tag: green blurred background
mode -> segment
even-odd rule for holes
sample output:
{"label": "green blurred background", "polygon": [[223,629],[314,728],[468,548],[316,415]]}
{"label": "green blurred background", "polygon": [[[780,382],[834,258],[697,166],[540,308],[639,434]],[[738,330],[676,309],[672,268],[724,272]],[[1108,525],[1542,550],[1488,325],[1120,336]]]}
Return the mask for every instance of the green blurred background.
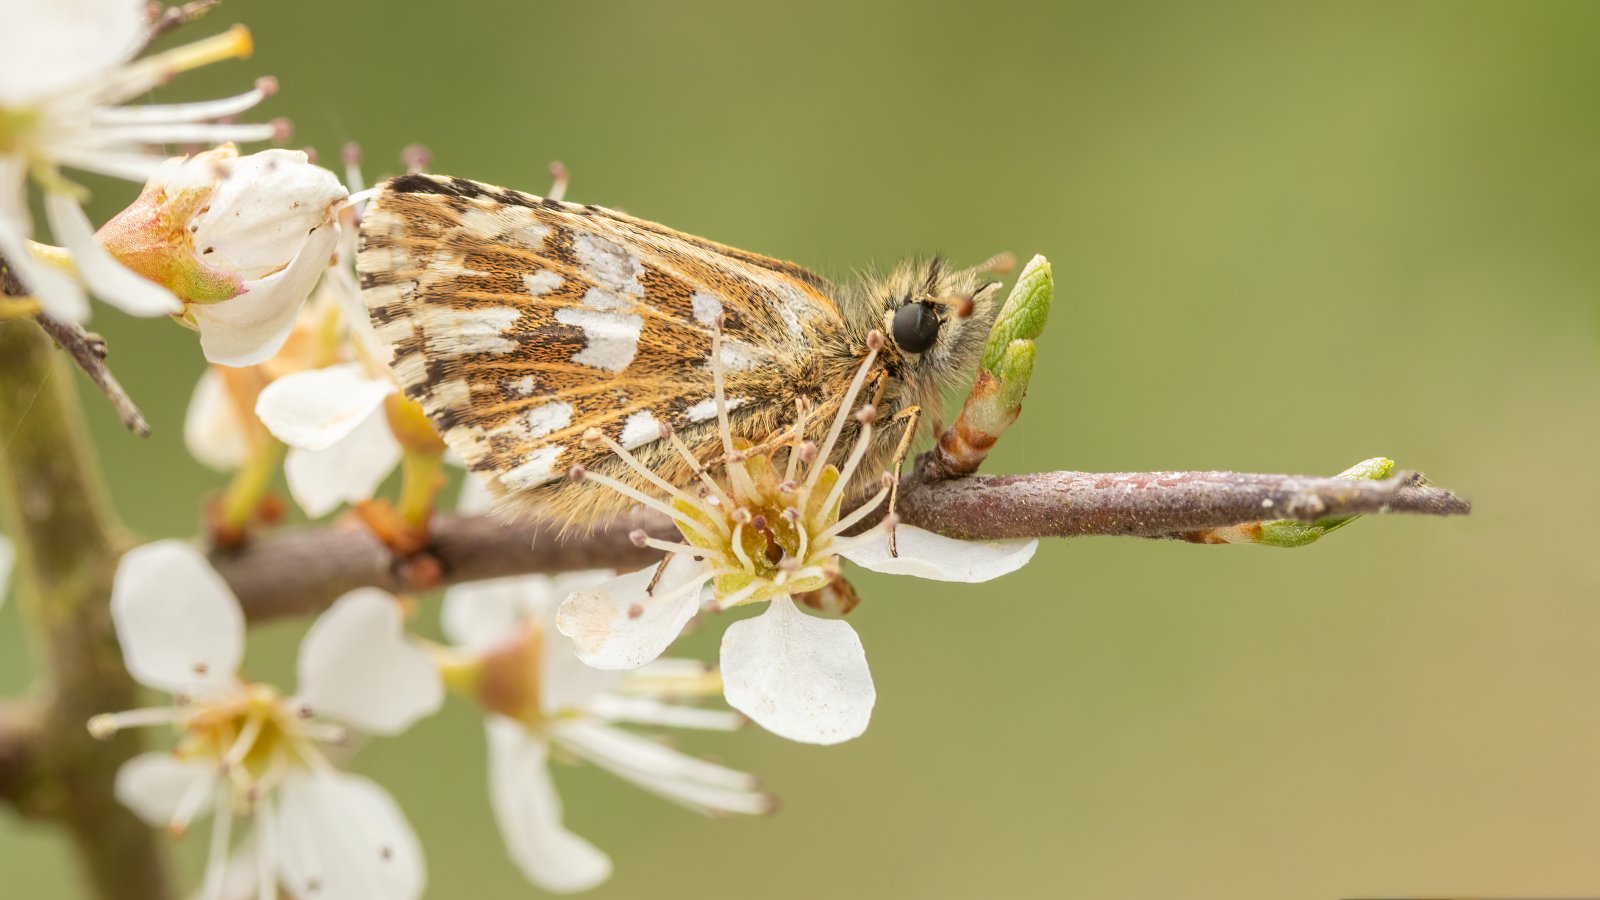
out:
{"label": "green blurred background", "polygon": [[[990,462],[992,471],[1227,468],[1328,474],[1380,453],[1469,495],[1477,508],[1468,520],[1370,519],[1297,552],[1101,539],[1047,543],[1024,573],[973,589],[859,575],[865,605],[853,614],[878,680],[879,706],[866,737],[835,749],[791,745],[756,730],[683,742],[764,777],[786,804],[759,821],[699,819],[586,767],[559,772],[571,826],[613,855],[618,873],[596,896],[1260,898],[1431,895],[1567,896],[1600,892],[1600,560],[1592,537],[1600,392],[1596,199],[1600,197],[1600,3],[813,3],[228,2],[189,36],[244,20],[257,35],[257,56],[187,77],[162,97],[220,96],[271,72],[284,88],[268,105],[332,163],[346,140],[363,143],[369,176],[396,169],[403,144],[428,144],[440,171],[542,192],[551,158],[572,168],[570,195],[834,273],[931,249],[971,262],[1003,249],[1052,257],[1059,291],[1026,412]],[[505,858],[484,797],[483,740],[473,711],[456,704],[402,738],[372,744],[355,763],[393,788],[427,844],[432,896],[517,897],[533,893]],[[191,535],[202,496],[222,482],[186,457],[181,416],[202,361],[190,334],[162,323],[136,322],[99,307],[121,374],[158,429],[148,442],[125,435],[95,396],[87,403],[123,515],[146,536]],[[76,885],[64,840],[0,819],[0,867],[8,897],[57,896]],[[251,654],[252,672],[287,676],[302,621],[264,628]],[[0,614],[0,688],[21,690],[29,667],[14,606]],[[129,185],[97,191],[100,219],[133,195]],[[709,658],[717,635],[701,632],[681,648]]]}

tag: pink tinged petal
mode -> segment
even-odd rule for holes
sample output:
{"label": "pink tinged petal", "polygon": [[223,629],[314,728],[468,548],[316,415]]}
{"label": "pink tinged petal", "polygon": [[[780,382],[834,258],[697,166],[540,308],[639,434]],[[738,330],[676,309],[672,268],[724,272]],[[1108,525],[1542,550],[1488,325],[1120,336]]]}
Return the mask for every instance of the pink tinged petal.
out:
{"label": "pink tinged petal", "polygon": [[185,760],[165,752],[150,752],[135,756],[122,764],[115,777],[114,794],[119,802],[148,824],[165,828],[180,820],[187,820],[208,805],[218,783],[218,774],[215,762],[199,759]]}
{"label": "pink tinged petal", "polygon": [[276,354],[292,330],[297,315],[318,279],[326,269],[337,240],[337,228],[326,224],[311,234],[300,251],[286,267],[262,279],[245,282],[243,294],[218,303],[189,305],[188,309],[200,331],[202,349],[208,362],[237,367],[248,366],[262,362]]}
{"label": "pink tinged petal", "polygon": [[0,106],[28,104],[95,80],[134,56],[144,43],[148,30],[145,0],[0,0],[0,21],[7,23],[8,34],[27,37],[9,41],[5,53],[0,55]]}
{"label": "pink tinged petal", "polygon": [[773,797],[762,790],[754,776],[690,756],[642,736],[591,720],[577,718],[561,721],[552,730],[552,738],[570,752],[656,795],[700,812],[715,813],[764,814],[775,807]]}
{"label": "pink tinged petal", "polygon": [[319,369],[289,374],[277,379],[262,390],[256,405],[256,415],[277,438],[290,446],[308,450],[325,450],[350,434],[380,407],[386,397],[398,389],[390,380],[370,377],[359,363],[347,363]]}
{"label": "pink tinged petal", "polygon": [[349,195],[334,173],[309,163],[306,153],[296,150],[272,149],[251,154],[234,160],[209,200],[207,210],[193,221],[195,246],[211,249],[206,262],[238,273],[246,279],[259,279],[281,268],[299,249],[309,232],[332,221],[332,207]]}
{"label": "pink tinged petal", "polygon": [[559,631],[574,640],[578,658],[588,665],[603,669],[635,669],[655,659],[672,643],[699,608],[702,589],[710,574],[705,565],[683,555],[673,556],[653,593],[647,592],[658,567],[652,566],[611,580],[592,589],[575,592],[560,604],[557,620]]}
{"label": "pink tinged petal", "polygon": [[85,282],[103,300],[133,315],[146,317],[168,315],[182,311],[183,304],[167,289],[136,274],[114,258],[96,239],[93,227],[76,199],[64,193],[45,192],[44,203],[46,214],[55,235],[72,253],[74,261]]}
{"label": "pink tinged petal", "polygon": [[402,449],[393,435],[384,412],[380,409],[371,414],[350,433],[322,451],[290,448],[285,460],[285,474],[291,495],[306,513],[314,518],[330,513],[342,504],[370,499],[402,458]]}
{"label": "pink tinged petal", "polygon": [[860,736],[866,729],[877,696],[859,637],[848,623],[841,620],[827,620],[802,613],[787,596],[779,596],[761,616],[736,622],[725,631],[721,647],[721,668],[727,702],[762,727],[786,739],[813,744],[834,744]]}
{"label": "pink tinged petal", "polygon": [[25,199],[27,176],[20,159],[0,154],[0,252],[19,279],[48,315],[64,320],[78,322],[86,321],[90,314],[89,302],[80,285],[66,274],[37,260],[27,250],[27,238],[30,233],[31,221]]}
{"label": "pink tinged petal", "polygon": [[514,721],[492,716],[487,723],[489,762],[488,780],[491,805],[509,855],[528,880],[543,890],[564,893],[588,890],[607,880],[613,868],[608,857],[593,844],[564,828],[562,803],[548,772],[548,745]]}
{"label": "pink tinged petal", "polygon": [[219,471],[230,471],[242,465],[249,456],[249,441],[245,427],[221,374],[209,366],[198,380],[185,416],[184,439],[189,452],[202,464]]}
{"label": "pink tinged petal", "polygon": [[863,567],[881,573],[907,575],[931,580],[970,583],[984,582],[1018,570],[1031,559],[1038,545],[1037,539],[986,541],[955,540],[911,525],[897,525],[897,556],[890,556],[887,532],[875,534],[868,542],[847,550],[840,555]]}
{"label": "pink tinged petal", "polygon": [[378,588],[360,588],[344,595],[316,620],[302,644],[299,659],[299,694],[317,715],[332,718],[368,733],[390,735],[399,733],[419,719],[438,710],[443,700],[443,688],[436,667],[425,653],[406,638],[400,606],[390,594]]}
{"label": "pink tinged petal", "polygon": [[181,541],[169,540],[144,545],[127,553],[119,563],[109,606],[128,671],[141,684],[176,694],[203,695],[232,685],[243,657],[245,624],[237,599],[220,576],[197,550]]}
{"label": "pink tinged petal", "polygon": [[390,794],[367,778],[331,770],[292,769],[279,787],[271,841],[281,883],[293,896],[307,900],[412,900],[421,896],[426,882],[425,864],[417,837]]}

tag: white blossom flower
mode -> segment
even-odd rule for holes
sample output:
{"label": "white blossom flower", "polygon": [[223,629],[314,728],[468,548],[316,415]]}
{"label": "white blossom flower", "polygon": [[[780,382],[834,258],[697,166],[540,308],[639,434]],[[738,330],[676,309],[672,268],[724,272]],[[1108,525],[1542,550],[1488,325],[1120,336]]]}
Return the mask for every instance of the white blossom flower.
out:
{"label": "white blossom flower", "polygon": [[[136,315],[154,316],[177,312],[181,306],[167,289],[138,277],[118,263],[96,242],[92,227],[78,202],[82,191],[60,173],[65,167],[139,181],[151,176],[164,157],[146,149],[164,143],[213,143],[269,140],[279,129],[271,124],[226,124],[219,121],[249,110],[275,89],[269,78],[239,96],[195,103],[126,105],[128,101],[189,70],[223,59],[247,56],[252,48],[248,31],[240,26],[222,34],[136,60],[147,39],[149,24],[144,0],[79,0],[73,3],[0,0],[0,22],[6,23],[7,51],[0,55],[0,252],[48,314],[81,322],[90,312],[83,288],[65,271],[73,268],[96,294]],[[30,175],[45,189],[44,207],[57,241],[65,245],[71,259],[29,242],[32,231],[26,188]]]}
{"label": "white blossom flower", "polygon": [[[848,622],[820,619],[801,612],[791,597],[827,588],[837,580],[840,555],[871,570],[946,581],[982,582],[1016,570],[1032,557],[1037,541],[960,542],[917,528],[885,522],[854,538],[843,535],[884,502],[894,481],[887,473],[877,494],[841,520],[843,495],[870,443],[877,413],[871,406],[853,407],[883,339],[876,331],[868,335],[868,351],[820,449],[808,441],[794,440],[780,469],[774,453],[738,445],[730,434],[716,333],[711,355],[726,478],[721,482],[706,472],[699,496],[656,477],[617,442],[594,429],[584,439],[604,443],[668,497],[655,499],[607,476],[575,469],[573,477],[591,478],[673,518],[684,541],[663,541],[635,531],[635,542],[670,553],[662,566],[625,575],[565,599],[557,619],[560,630],[575,640],[581,660],[604,669],[633,669],[658,657],[711,596],[712,610],[770,600],[766,612],[728,627],[721,646],[721,667],[728,703],[771,732],[796,741],[830,744],[860,736],[867,726],[877,696],[860,640]],[[841,470],[827,462],[850,416],[859,422],[858,439]],[[665,427],[661,438],[672,441],[694,470],[702,470],[687,447]],[[794,435],[805,435],[807,406],[802,404]]]}
{"label": "white blossom flower", "polygon": [[239,413],[239,405],[232,395],[224,373],[215,367],[207,367],[197,382],[185,415],[184,428],[185,445],[193,457],[206,466],[218,471],[230,471],[244,464],[249,458],[252,445],[248,421]]}
{"label": "white blossom flower", "polygon": [[562,806],[547,768],[554,748],[564,750],[664,798],[695,810],[715,814],[762,814],[775,806],[752,776],[684,754],[615,724],[624,723],[730,731],[743,721],[734,713],[671,702],[714,694],[721,688],[715,674],[696,661],[664,659],[631,674],[593,669],[577,659],[570,642],[554,630],[555,603],[570,590],[602,581],[612,573],[590,572],[555,577],[529,576],[460,585],[447,590],[442,615],[444,631],[462,650],[465,661],[446,674],[487,709],[490,802],[510,856],[528,879],[545,890],[567,892],[592,888],[610,876],[611,862],[603,852],[562,825]]}
{"label": "white blossom flower", "polygon": [[332,172],[312,164],[303,151],[268,150],[241,157],[231,144],[190,157],[168,160],[153,174],[136,201],[102,226],[97,237],[115,259],[141,276],[172,291],[184,305],[183,315],[199,329],[202,349],[211,363],[248,367],[276,354],[287,338],[308,295],[327,267],[338,238],[337,212],[349,194]]}
{"label": "white blossom flower", "polygon": [[429,657],[404,639],[399,605],[386,593],[369,587],[345,594],[314,624],[300,648],[299,694],[287,697],[268,685],[245,681],[238,675],[244,652],[245,624],[237,599],[201,554],[182,542],[163,541],[136,548],[121,560],[113,587],[111,613],[127,667],[137,682],[174,695],[174,705],[98,716],[90,722],[90,732],[103,737],[125,727],[170,723],[181,735],[173,753],[149,752],[130,759],[117,774],[115,796],[142,818],[179,834],[207,813],[214,817],[204,893],[213,897],[226,872],[232,822],[236,814],[253,817],[260,898],[275,898],[279,883],[295,898],[391,900],[420,897],[426,873],[416,836],[390,796],[368,779],[336,770],[319,745],[344,741],[349,729],[380,735],[396,734],[440,706],[443,686]]}
{"label": "white blossom flower", "polygon": [[285,473],[292,496],[311,517],[323,516],[345,503],[369,499],[402,458],[402,448],[391,430],[386,412],[386,400],[399,389],[393,380],[356,361],[285,375],[262,390],[255,411],[262,423],[290,448],[285,461]]}
{"label": "white blossom flower", "polygon": [[[338,359],[352,360],[280,376],[263,390],[254,411],[273,436],[289,446],[284,466],[290,493],[309,516],[320,517],[345,504],[369,500],[404,457],[407,438],[414,443],[441,445],[416,405],[399,394],[397,381],[382,362],[389,354],[373,331],[355,275],[356,226],[366,201],[358,196],[346,208],[346,219],[337,248],[338,262],[327,270],[317,299],[342,320]],[[347,177],[353,187],[361,185],[360,169],[351,161]]]}

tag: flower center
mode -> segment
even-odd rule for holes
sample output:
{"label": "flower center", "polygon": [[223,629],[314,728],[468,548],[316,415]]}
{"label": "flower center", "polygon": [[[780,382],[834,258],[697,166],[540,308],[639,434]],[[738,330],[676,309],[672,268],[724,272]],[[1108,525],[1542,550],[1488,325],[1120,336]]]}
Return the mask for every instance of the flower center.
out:
{"label": "flower center", "polygon": [[16,108],[0,105],[0,154],[16,154],[22,151],[28,134],[36,127],[39,119],[38,112],[30,107]]}
{"label": "flower center", "polygon": [[319,767],[327,764],[317,743],[342,743],[348,735],[341,727],[311,719],[311,709],[267,685],[239,683],[223,691],[169,707],[139,709],[96,716],[88,722],[91,735],[104,739],[125,728],[169,724],[181,733],[173,754],[185,760],[213,762],[232,787],[236,804],[248,811],[257,796],[273,788],[291,767]]}
{"label": "flower center", "polygon": [[[616,441],[595,428],[584,434],[585,443],[605,446],[667,496],[663,501],[615,479],[577,466],[568,474],[575,479],[590,478],[674,519],[683,542],[663,541],[638,530],[631,535],[637,544],[706,561],[705,578],[672,591],[695,589],[709,579],[721,608],[821,589],[837,577],[842,534],[879,506],[888,495],[893,478],[887,474],[880,491],[844,519],[839,518],[845,491],[871,443],[878,411],[870,404],[853,408],[884,339],[876,329],[868,334],[867,351],[845,395],[821,448],[804,437],[811,403],[803,398],[797,405],[795,425],[761,447],[732,435],[723,381],[720,320],[713,334],[711,360],[719,431],[724,450],[717,474],[706,468],[665,422],[660,425],[660,438],[669,441],[698,477],[697,491],[670,484],[644,465]],[[857,438],[841,469],[828,461],[847,421],[852,415],[860,425]]]}

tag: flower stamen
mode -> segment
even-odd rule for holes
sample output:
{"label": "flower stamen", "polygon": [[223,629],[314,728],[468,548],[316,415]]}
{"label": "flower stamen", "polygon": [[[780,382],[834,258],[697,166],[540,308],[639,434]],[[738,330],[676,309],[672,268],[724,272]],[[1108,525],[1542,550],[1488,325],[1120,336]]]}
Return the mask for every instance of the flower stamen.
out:
{"label": "flower stamen", "polygon": [[836,415],[834,422],[819,452],[818,458],[823,461],[822,465],[814,467],[809,474],[806,485],[808,490],[814,488],[842,431],[850,409],[864,384],[878,351],[883,345],[882,333],[875,329],[868,333],[867,342],[868,352],[847,390],[840,407],[840,414]]}

